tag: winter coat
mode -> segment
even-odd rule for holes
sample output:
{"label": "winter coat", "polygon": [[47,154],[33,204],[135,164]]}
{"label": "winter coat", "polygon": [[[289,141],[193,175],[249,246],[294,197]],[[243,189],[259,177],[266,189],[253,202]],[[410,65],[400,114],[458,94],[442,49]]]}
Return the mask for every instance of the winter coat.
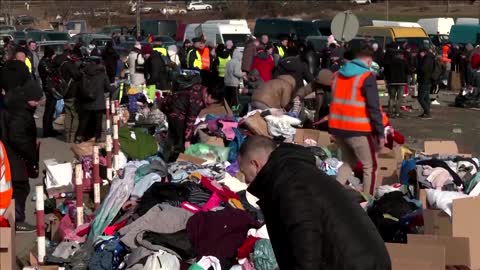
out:
{"label": "winter coat", "polygon": [[105,64],[107,75],[110,80],[110,82],[114,82],[114,80],[116,73],[117,62],[119,58],[118,54],[113,47],[110,47],[108,45],[102,55],[102,58]]}
{"label": "winter coat", "polygon": [[[39,160],[37,154],[37,131],[34,117],[35,109],[28,106],[25,96],[25,91],[32,91],[32,87],[41,87],[34,81],[32,80],[23,86],[16,88],[5,96],[5,108],[0,111],[0,117],[1,139],[5,146],[10,164],[12,179],[14,181],[28,181],[27,166],[35,165],[38,169]],[[35,91],[42,91],[41,88]]]}
{"label": "winter coat", "polygon": [[388,71],[388,84],[407,84],[408,80],[409,69],[407,61],[399,57],[394,57],[389,66]]}
{"label": "winter coat", "polygon": [[285,75],[290,75],[294,77],[296,82],[296,86],[295,90],[296,90],[304,85],[304,79],[309,83],[314,80],[313,74],[309,72],[307,64],[301,60],[300,56],[294,56],[290,57],[287,57],[281,60],[278,65],[276,73],[276,76]]}
{"label": "winter coat", "polygon": [[247,73],[251,71],[253,62],[254,62],[255,57],[256,53],[257,50],[254,42],[252,41],[247,44],[246,45],[243,54],[242,64],[241,67],[242,71],[247,72]]}
{"label": "winter coat", "polygon": [[134,48],[129,54],[128,58],[129,68],[130,77],[132,82],[132,85],[137,86],[139,86],[146,83],[144,73],[142,72],[137,72],[136,69],[136,64],[142,65],[146,62],[142,55],[140,50],[136,48]]}
{"label": "winter coat", "polygon": [[252,101],[260,102],[266,105],[271,108],[279,108],[277,109],[285,108],[290,102],[293,94],[295,90],[295,80],[292,76],[288,75],[282,75],[274,79],[266,82],[253,92]]}
{"label": "winter coat", "polygon": [[431,84],[431,79],[434,66],[434,60],[435,62],[433,55],[429,53],[426,53],[424,57],[419,59],[417,70],[417,80],[419,84]]}
{"label": "winter coat", "polygon": [[169,119],[173,119],[184,122],[185,134],[185,140],[190,141],[192,137],[194,129],[194,125],[197,118],[201,110],[205,108],[206,106],[203,99],[203,94],[207,88],[199,84],[195,84],[189,89],[185,89],[181,91],[178,91],[171,95],[166,98],[162,99],[160,106],[161,111],[166,114]]}
{"label": "winter coat", "polygon": [[42,82],[43,89],[45,93],[48,93],[47,88],[47,80],[52,78],[53,73],[53,60],[44,56],[40,61],[38,66],[39,76]]}
{"label": "winter coat", "polygon": [[157,51],[153,51],[148,59],[146,60],[144,73],[147,85],[156,85],[156,88],[163,90],[168,89],[168,75],[165,62],[161,54]]}
{"label": "winter coat", "polygon": [[291,144],[282,144],[271,154],[268,161],[247,190],[259,199],[258,204],[265,216],[266,224],[274,252],[280,269],[314,270],[312,269],[341,270],[353,269],[358,270],[391,270],[391,264],[387,250],[383,241],[376,228],[366,213],[339,182],[317,169],[315,159],[312,153],[304,147]]}
{"label": "winter coat", "polygon": [[176,67],[180,67],[180,58],[178,54],[178,49],[176,45],[169,45],[168,48],[167,52],[171,62],[175,63],[178,66]]}
{"label": "winter coat", "polygon": [[106,109],[106,104],[105,93],[111,92],[114,90],[110,83],[106,73],[106,68],[102,65],[92,64],[88,64],[84,69],[84,77],[83,82],[85,83],[84,87],[88,87],[88,91],[93,91],[94,95],[94,100],[83,100],[78,97],[80,108],[87,111],[97,111]]}
{"label": "winter coat", "polygon": [[31,78],[30,74],[27,67],[25,63],[17,60],[11,60],[6,62],[6,66],[2,69],[0,77],[0,82],[1,88],[7,92],[19,86],[24,84],[25,82]]}
{"label": "winter coat", "polygon": [[262,52],[258,53],[253,62],[252,68],[250,69],[256,69],[259,73],[260,77],[266,82],[271,80],[272,78],[272,73],[274,69],[275,66],[273,57],[267,54],[269,53],[266,52]]}
{"label": "winter coat", "polygon": [[54,69],[60,69],[60,74],[66,82],[72,81],[69,89],[63,99],[71,99],[76,97],[78,89],[81,87],[81,82],[82,74],[79,68],[76,63],[66,57],[66,55],[59,55],[54,58],[53,63]]}
{"label": "winter coat", "polygon": [[225,70],[224,82],[226,86],[233,87],[238,87],[240,84],[240,79],[241,81],[243,76],[242,71],[242,53],[239,49],[235,50],[233,56],[231,60],[227,62]]}

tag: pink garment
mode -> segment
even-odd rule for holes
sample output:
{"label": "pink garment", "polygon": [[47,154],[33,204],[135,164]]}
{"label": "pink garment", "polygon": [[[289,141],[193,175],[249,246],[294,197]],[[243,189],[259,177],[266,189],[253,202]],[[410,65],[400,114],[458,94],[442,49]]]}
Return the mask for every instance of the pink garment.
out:
{"label": "pink garment", "polygon": [[233,129],[238,127],[238,123],[236,122],[232,122],[220,120],[219,123],[223,124],[222,125],[222,129],[221,129],[225,136],[228,141],[233,141],[231,140],[235,139],[235,133]]}
{"label": "pink garment", "polygon": [[219,195],[215,192],[214,192],[209,199],[205,205],[203,206],[202,211],[208,211],[217,207],[221,205],[222,200]]}
{"label": "pink garment", "polygon": [[445,184],[451,183],[453,182],[453,178],[447,170],[443,168],[439,167],[437,167],[432,170],[430,174],[427,178],[428,181],[432,183],[433,188],[437,189],[441,189]]}
{"label": "pink garment", "polygon": [[181,204],[181,208],[182,208],[190,212],[195,213],[202,211],[203,210],[199,207],[195,205],[188,202],[182,202]]}
{"label": "pink garment", "polygon": [[126,219],[122,221],[107,227],[106,227],[104,231],[105,235],[109,235],[110,236],[114,235],[114,233],[122,228],[126,225],[127,221],[127,219]]}
{"label": "pink garment", "polygon": [[231,199],[240,199],[240,198],[236,193],[232,192],[229,188],[225,186],[221,186],[220,184],[213,180],[209,178],[205,177],[202,176],[201,181],[201,185],[206,188],[212,192],[217,193],[217,194],[224,202],[228,202],[230,198]]}
{"label": "pink garment", "polygon": [[68,215],[65,215],[60,222],[59,227],[59,233],[62,240],[76,241],[80,243],[84,243],[86,239],[85,238],[87,237],[84,237],[88,234],[90,227],[90,223],[86,223],[81,225],[76,228],[75,227],[75,226]]}

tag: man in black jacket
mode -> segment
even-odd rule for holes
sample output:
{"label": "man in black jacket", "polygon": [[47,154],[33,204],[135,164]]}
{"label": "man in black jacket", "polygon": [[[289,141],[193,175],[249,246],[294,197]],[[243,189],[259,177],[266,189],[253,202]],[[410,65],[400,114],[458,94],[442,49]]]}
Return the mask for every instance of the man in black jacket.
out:
{"label": "man in black jacket", "polygon": [[406,61],[404,52],[399,52],[391,61],[387,70],[389,74],[385,76],[388,77],[388,90],[389,94],[388,113],[391,118],[400,117],[400,107],[402,103],[402,99],[405,88],[408,82],[409,69],[407,61]]}
{"label": "man in black jacket", "polygon": [[55,111],[55,108],[57,100],[52,94],[49,89],[49,87],[53,87],[52,83],[53,71],[53,56],[55,55],[55,51],[51,48],[47,46],[44,51],[44,55],[40,61],[38,66],[38,70],[40,78],[42,82],[43,90],[45,94],[46,100],[44,113],[43,118],[43,137],[55,137],[61,134],[53,129],[53,123]]}
{"label": "man in black jacket", "polygon": [[[7,61],[5,66],[2,68],[0,76],[0,90],[3,90],[6,94],[10,91],[23,84],[32,77],[31,76],[25,63],[26,55],[24,52],[20,51],[16,53],[15,59]],[[4,96],[0,94],[0,107],[3,106]],[[17,59],[24,59],[20,60]]]}
{"label": "man in black jacket", "polygon": [[10,164],[13,188],[13,197],[15,200],[16,232],[30,232],[35,230],[35,227],[25,222],[25,205],[30,189],[29,178],[37,178],[39,165],[37,143],[37,134],[35,120],[33,115],[38,104],[43,95],[42,90],[36,81],[31,79],[6,94],[5,99],[5,109],[0,110],[1,122],[1,139],[5,145]]}
{"label": "man in black jacket", "polygon": [[148,45],[142,47],[142,52],[146,61],[144,65],[145,66],[144,71],[147,86],[155,85],[156,89],[164,90],[169,89],[168,84],[168,76],[166,66],[164,59],[161,54],[157,51],[154,50]]}
{"label": "man in black jacket", "polygon": [[65,135],[67,143],[73,143],[78,126],[79,121],[76,95],[78,90],[81,86],[81,81],[82,75],[76,63],[81,56],[76,54],[69,50],[54,58],[54,69],[58,70],[60,75],[69,85],[64,96],[65,120],[64,125]]}
{"label": "man in black jacket", "polygon": [[419,58],[417,70],[418,94],[418,100],[424,112],[419,117],[423,119],[432,119],[430,111],[430,91],[432,83],[431,79],[434,66],[434,56],[426,49],[422,49],[419,53]]}
{"label": "man in black jacket", "polygon": [[295,78],[296,84],[296,90],[305,85],[304,84],[304,79],[308,84],[314,79],[313,75],[309,70],[307,63],[302,61],[302,59],[298,52],[295,48],[288,48],[288,57],[283,58],[278,64],[277,69],[275,73],[275,77],[282,75],[290,75]]}
{"label": "man in black jacket", "polygon": [[246,182],[250,184],[248,191],[259,199],[258,204],[264,214],[268,231],[275,255],[280,269],[310,270],[325,269],[387,270],[391,269],[390,259],[384,243],[371,220],[342,185],[318,169],[313,154],[303,147],[290,144],[283,144],[278,146],[270,139],[259,136],[251,136],[242,146],[239,153],[240,168],[245,175]]}
{"label": "man in black jacket", "polygon": [[97,143],[101,141],[103,115],[106,109],[106,104],[105,93],[109,93],[114,90],[110,83],[109,78],[107,75],[105,66],[101,64],[101,59],[96,57],[91,57],[89,62],[83,70],[84,72],[83,87],[78,95],[79,108],[82,112],[79,118],[79,126],[76,135],[75,143],[82,143],[84,140],[89,139],[89,134],[94,134]]}

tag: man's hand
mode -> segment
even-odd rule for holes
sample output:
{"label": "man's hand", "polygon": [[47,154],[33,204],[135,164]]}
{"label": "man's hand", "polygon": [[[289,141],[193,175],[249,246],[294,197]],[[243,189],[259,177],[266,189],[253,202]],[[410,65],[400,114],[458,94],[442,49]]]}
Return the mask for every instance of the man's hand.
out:
{"label": "man's hand", "polygon": [[377,147],[376,152],[378,153],[384,148],[385,142],[385,138],[379,138]]}

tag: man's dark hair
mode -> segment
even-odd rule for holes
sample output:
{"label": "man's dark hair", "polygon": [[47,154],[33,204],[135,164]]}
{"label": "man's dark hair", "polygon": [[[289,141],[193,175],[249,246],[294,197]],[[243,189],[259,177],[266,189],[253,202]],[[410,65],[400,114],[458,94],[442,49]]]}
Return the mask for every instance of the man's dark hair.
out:
{"label": "man's dark hair", "polygon": [[369,45],[365,45],[367,46],[364,46],[357,52],[356,57],[373,57],[374,53],[374,52],[373,48]]}
{"label": "man's dark hair", "polygon": [[262,150],[266,152],[272,152],[277,146],[277,144],[271,139],[267,137],[258,135],[254,135],[247,138],[245,142],[242,145],[239,150],[238,155],[244,157],[248,157],[253,153],[257,151]]}
{"label": "man's dark hair", "polygon": [[224,97],[224,87],[222,84],[218,83],[208,87],[207,91],[210,96],[214,99],[220,102],[221,101],[223,101]]}
{"label": "man's dark hair", "polygon": [[29,46],[33,43],[35,43],[36,45],[37,42],[33,40],[31,40],[28,42],[28,46]]}

